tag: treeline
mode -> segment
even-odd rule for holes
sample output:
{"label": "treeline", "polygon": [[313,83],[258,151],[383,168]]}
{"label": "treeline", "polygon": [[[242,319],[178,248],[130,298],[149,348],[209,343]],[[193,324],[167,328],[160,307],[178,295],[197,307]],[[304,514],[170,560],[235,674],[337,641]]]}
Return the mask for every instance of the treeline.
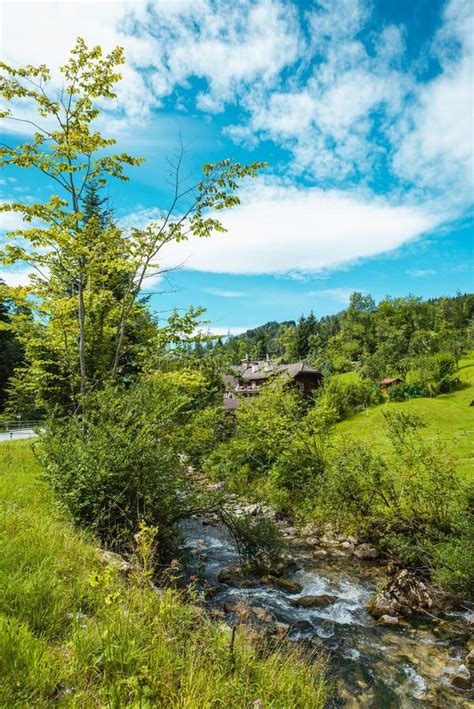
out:
{"label": "treeline", "polygon": [[[251,359],[263,359],[267,355],[285,362],[305,360],[326,374],[358,371],[363,378],[376,381],[386,377],[406,377],[407,373],[415,368],[422,370],[433,366],[429,358],[440,353],[449,353],[456,365],[462,353],[474,345],[474,294],[459,294],[454,297],[443,297],[426,300],[413,296],[394,298],[388,297],[376,304],[372,296],[354,292],[347,308],[336,314],[317,318],[312,311],[307,315],[302,315],[297,322],[271,322],[213,345],[213,352],[235,363],[247,356]],[[429,378],[429,372],[420,371],[421,379]]]}

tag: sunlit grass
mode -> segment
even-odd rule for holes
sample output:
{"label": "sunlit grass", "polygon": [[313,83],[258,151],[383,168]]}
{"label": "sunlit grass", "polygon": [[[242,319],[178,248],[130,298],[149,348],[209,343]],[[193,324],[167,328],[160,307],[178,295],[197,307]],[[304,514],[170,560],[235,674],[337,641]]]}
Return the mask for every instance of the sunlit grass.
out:
{"label": "sunlit grass", "polygon": [[387,410],[409,410],[415,412],[424,418],[428,425],[422,432],[423,436],[432,439],[438,438],[445,443],[456,460],[460,474],[467,479],[474,474],[474,408],[469,405],[474,399],[474,358],[466,358],[460,361],[459,375],[461,380],[460,388],[450,393],[431,398],[419,398],[403,403],[388,402],[355,415],[337,425],[335,433],[348,435],[357,440],[365,441],[376,448],[382,449],[387,446],[383,413]]}
{"label": "sunlit grass", "polygon": [[238,629],[234,648],[230,649],[229,627],[224,624],[212,622],[201,607],[183,600],[178,592],[169,589],[158,595],[138,575],[126,581],[101,565],[92,538],[75,530],[61,515],[34,459],[29,441],[0,444],[0,675],[0,706],[119,706],[204,708],[257,706],[285,708],[324,707],[326,692],[320,661],[307,662],[294,650],[276,651],[243,629]]}

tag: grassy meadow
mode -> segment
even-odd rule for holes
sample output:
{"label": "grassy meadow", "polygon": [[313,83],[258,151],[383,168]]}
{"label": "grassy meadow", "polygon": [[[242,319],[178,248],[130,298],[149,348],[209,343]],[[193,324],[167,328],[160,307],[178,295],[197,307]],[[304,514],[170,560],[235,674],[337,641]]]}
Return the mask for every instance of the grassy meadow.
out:
{"label": "grassy meadow", "polygon": [[253,634],[238,628],[234,647],[230,643],[230,628],[222,623],[211,621],[202,608],[171,588],[158,593],[150,588],[146,575],[138,570],[125,579],[113,568],[102,563],[93,538],[72,528],[59,510],[35,460],[30,442],[0,443],[0,525],[2,541],[0,553],[0,706],[112,706],[201,708],[206,707],[323,707],[327,693],[319,661],[310,664],[293,651],[273,650]]}
{"label": "grassy meadow", "polygon": [[[335,434],[349,436],[369,444],[376,449],[386,448],[385,424],[383,412],[389,410],[409,410],[417,413],[426,421],[427,426],[420,434],[432,439],[438,438],[444,442],[456,460],[459,473],[468,480],[474,473],[474,407],[469,407],[474,398],[474,355],[460,361],[459,374],[461,385],[456,391],[431,398],[416,398],[403,403],[389,402],[365,410],[337,424]],[[351,378],[356,373],[350,372]]]}

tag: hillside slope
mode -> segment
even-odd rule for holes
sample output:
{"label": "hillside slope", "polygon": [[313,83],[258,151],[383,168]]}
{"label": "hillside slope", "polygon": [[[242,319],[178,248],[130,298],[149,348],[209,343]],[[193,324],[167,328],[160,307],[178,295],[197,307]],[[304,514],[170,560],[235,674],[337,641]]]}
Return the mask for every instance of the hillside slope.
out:
{"label": "hillside slope", "polygon": [[383,412],[393,410],[407,410],[415,412],[424,418],[428,425],[422,435],[432,439],[437,437],[445,443],[458,462],[460,474],[467,478],[474,476],[474,408],[469,405],[474,399],[474,358],[466,358],[460,361],[459,375],[462,383],[458,390],[432,398],[417,398],[405,403],[388,402],[359,413],[337,424],[336,435],[347,435],[357,440],[365,441],[376,448],[385,445],[384,424]]}

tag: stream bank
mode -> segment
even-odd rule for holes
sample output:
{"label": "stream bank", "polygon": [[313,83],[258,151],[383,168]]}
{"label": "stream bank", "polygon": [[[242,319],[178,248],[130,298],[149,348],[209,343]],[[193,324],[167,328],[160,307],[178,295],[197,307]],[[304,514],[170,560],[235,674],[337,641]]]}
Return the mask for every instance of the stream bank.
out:
{"label": "stream bank", "polygon": [[370,707],[381,709],[392,707],[471,707],[472,694],[460,677],[460,686],[454,686],[468,653],[474,646],[470,632],[472,618],[467,611],[445,611],[437,615],[419,614],[407,621],[401,619],[393,626],[375,619],[367,611],[368,602],[389,577],[370,549],[357,555],[356,540],[337,540],[328,533],[322,540],[310,535],[315,532],[308,526],[301,531],[281,524],[283,534],[290,544],[294,563],[280,576],[260,577],[238,573],[239,559],[236,548],[225,527],[212,517],[190,519],[185,525],[186,577],[192,577],[202,593],[210,613],[237,627],[242,623],[253,625],[259,634],[268,633],[290,642],[296,642],[312,652],[328,655],[329,671],[336,688],[332,707]]}

